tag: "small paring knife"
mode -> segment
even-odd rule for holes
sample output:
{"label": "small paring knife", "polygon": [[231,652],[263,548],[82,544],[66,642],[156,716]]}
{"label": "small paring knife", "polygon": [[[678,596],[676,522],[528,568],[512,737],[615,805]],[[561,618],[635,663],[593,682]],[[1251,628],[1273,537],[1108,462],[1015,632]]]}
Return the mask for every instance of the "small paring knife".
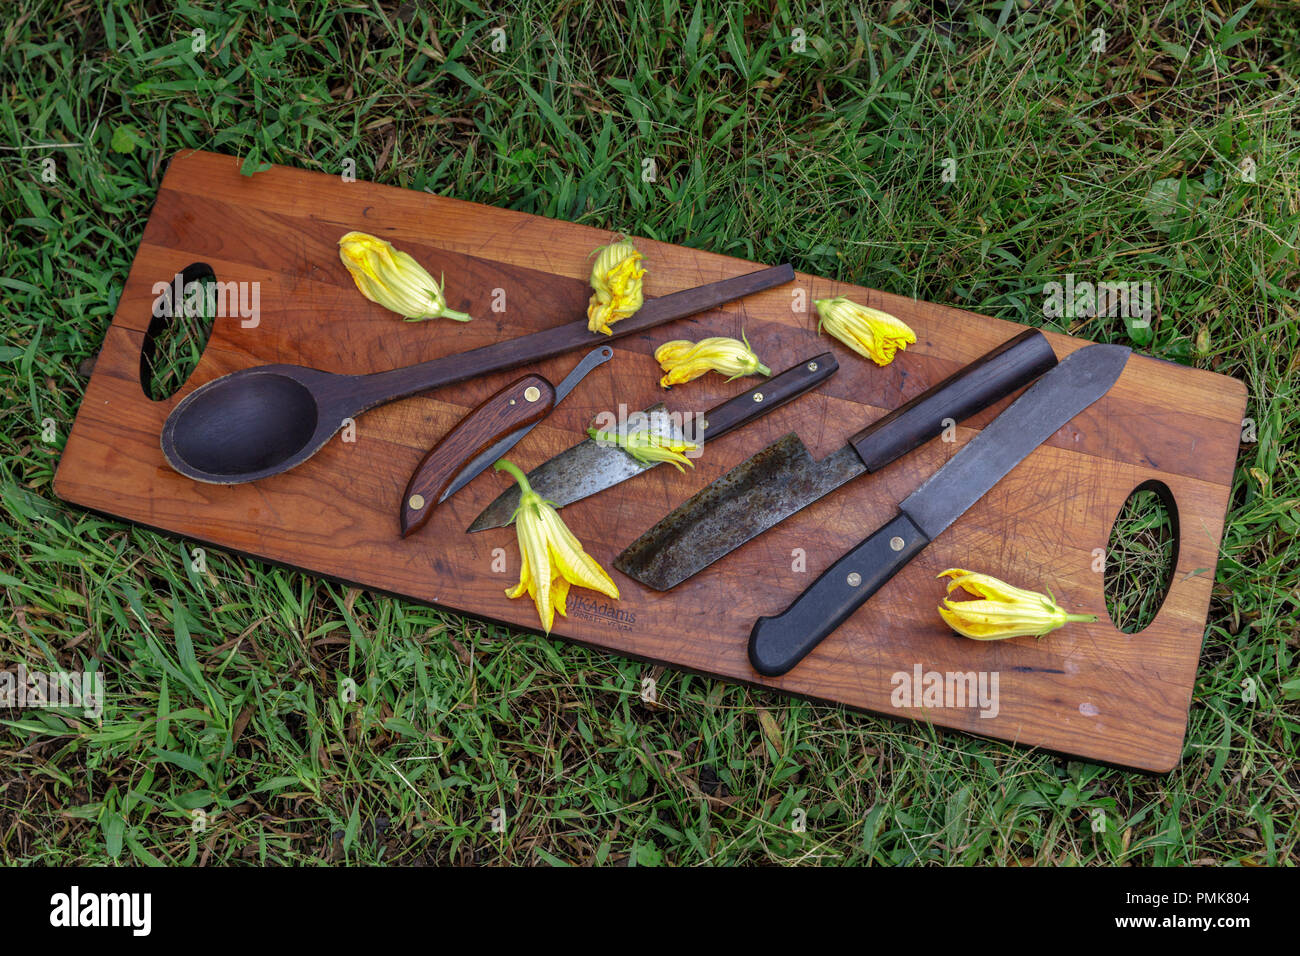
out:
{"label": "small paring knife", "polygon": [[403,494],[400,511],[401,536],[405,538],[425,526],[436,506],[456,492],[507,452],[535,427],[590,371],[613,358],[613,348],[606,345],[593,350],[555,387],[541,375],[527,375],[508,385],[487,399],[458,422],[426,455],[414,471]]}
{"label": "small paring knife", "polygon": [[[662,462],[640,462],[618,447],[588,438],[545,462],[527,475],[530,487],[558,507],[563,507],[621,483],[655,467]],[[703,433],[694,438],[703,438],[706,450],[709,443],[810,391],[829,379],[839,367],[832,353],[825,352],[801,362],[705,412]],[[477,517],[467,530],[476,532],[509,525],[520,502],[519,487],[512,484]],[[653,424],[666,409],[661,402],[642,412]]]}

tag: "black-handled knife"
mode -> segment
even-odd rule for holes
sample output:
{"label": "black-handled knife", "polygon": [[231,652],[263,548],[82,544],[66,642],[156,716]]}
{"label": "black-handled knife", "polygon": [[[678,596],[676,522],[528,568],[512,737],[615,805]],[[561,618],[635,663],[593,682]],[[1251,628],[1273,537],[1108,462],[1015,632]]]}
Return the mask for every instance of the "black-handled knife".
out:
{"label": "black-handled knife", "polygon": [[1045,336],[1033,329],[1018,334],[852,436],[846,445],[820,461],[814,460],[798,436],[792,432],[742,463],[684,503],[625,549],[614,561],[616,569],[656,590],[670,589],[763,532],[856,477],[877,470],[942,433],[947,423],[961,421],[1027,384],[1056,364],[1055,355]]}
{"label": "black-handled knife", "polygon": [[900,504],[899,514],[830,567],[780,615],[758,618],[750,634],[749,656],[753,669],[766,676],[784,675],[846,620],[884,584],[1034,450],[1079,413],[1102,397],[1120,376],[1131,350],[1123,346],[1096,345],[1077,350],[1050,370]]}
{"label": "black-handled knife", "polygon": [[[640,462],[616,446],[588,438],[554,457],[527,474],[528,481],[533,490],[560,508],[625,481],[654,467],[661,462]],[[839,367],[832,353],[826,352],[795,365],[705,412],[700,433],[686,436],[707,444],[804,394],[827,380]],[[509,525],[520,502],[519,486],[512,484],[477,517],[467,530],[474,532]],[[671,428],[662,402],[642,411],[652,429]]]}
{"label": "black-handled knife", "polygon": [[701,424],[702,432],[698,437],[706,441],[714,440],[793,400],[825,381],[838,370],[838,363],[831,352],[824,352],[765,380],[755,387],[707,411]]}

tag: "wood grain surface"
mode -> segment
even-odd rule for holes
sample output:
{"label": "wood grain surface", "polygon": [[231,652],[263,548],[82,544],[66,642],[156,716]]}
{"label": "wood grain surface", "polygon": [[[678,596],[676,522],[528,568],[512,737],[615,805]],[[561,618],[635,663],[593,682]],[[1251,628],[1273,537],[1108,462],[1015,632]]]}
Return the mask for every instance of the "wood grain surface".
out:
{"label": "wood grain surface", "polygon": [[[705,410],[750,385],[711,375],[663,394],[652,352],[663,340],[745,334],[763,361],[775,369],[832,347],[842,367],[827,384],[707,448],[692,471],[660,468],[563,510],[564,519],[619,584],[621,601],[574,589],[555,636],[686,669],[1106,762],[1165,772],[1179,761],[1244,411],[1245,387],[1231,378],[1134,355],[1111,393],[1059,430],[788,675],[768,681],[750,669],[745,643],[755,617],[779,612],[827,566],[895,513],[897,504],[1010,401],[1006,399],[959,426],[955,443],[937,439],[880,471],[850,483],[669,593],[654,593],[611,569],[616,553],[696,490],[792,429],[820,459],[870,423],[1022,329],[1017,324],[799,273],[793,284],[617,341],[615,359],[595,370],[509,456],[526,471],[578,441],[598,412],[643,408],[661,400],[686,414]],[[243,177],[236,158],[188,150],[172,158],[60,464],[55,491],[69,502],[201,542],[523,628],[539,627],[532,602],[504,597],[519,575],[513,527],[469,535],[462,532],[509,480],[489,470],[439,506],[426,528],[402,540],[396,519],[403,489],[419,460],[462,416],[520,374],[504,371],[388,405],[358,418],[353,443],[337,434],[317,456],[288,473],[245,485],[206,485],[184,478],[167,466],[158,444],[162,422],[181,397],[205,381],[252,364],[289,362],[340,372],[374,372],[459,352],[579,318],[585,313],[590,252],[612,236],[596,229],[420,193],[284,168]],[[1166,482],[1178,502],[1182,539],[1171,591],[1153,623],[1139,634],[1122,634],[1109,622],[1093,549],[1106,548],[1112,523],[1132,489],[1151,478]],[[220,281],[260,282],[260,322],[219,316],[199,366],[175,396],[153,403],[139,385],[140,353],[151,318],[153,287],[194,262],[208,262]],[[945,590],[935,574],[956,565],[1052,592],[1069,611],[1099,613],[1099,623],[1072,625],[1045,638],[978,643],[953,635],[934,610]],[[446,280],[449,306],[476,316],[471,323],[409,323],[360,297],[337,256],[337,239],[353,229],[387,238]],[[813,299],[841,294],[899,316],[917,332],[917,343],[882,369],[817,333]],[[895,707],[896,675],[920,671],[998,673],[997,716],[973,707]],[[645,290],[651,297],[755,270],[755,263],[640,239],[648,271]],[[527,369],[555,382],[570,369],[574,358],[559,356]],[[1049,333],[1060,357],[1086,342]],[[495,547],[511,556],[507,574],[491,571]]]}

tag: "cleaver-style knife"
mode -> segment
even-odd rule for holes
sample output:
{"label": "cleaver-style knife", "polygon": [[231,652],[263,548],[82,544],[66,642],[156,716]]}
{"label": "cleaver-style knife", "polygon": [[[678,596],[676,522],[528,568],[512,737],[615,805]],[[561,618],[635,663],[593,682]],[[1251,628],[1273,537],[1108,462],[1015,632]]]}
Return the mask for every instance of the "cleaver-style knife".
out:
{"label": "cleaver-style knife", "polygon": [[779,676],[790,670],[920,552],[1047,439],[1109,390],[1124,369],[1131,350],[1123,346],[1093,345],[1075,351],[1035,383],[900,504],[900,513],[830,567],[780,615],[759,618],[750,633],[749,658],[754,669],[765,676]]}
{"label": "cleaver-style knife", "polygon": [[947,423],[961,421],[1024,386],[1057,364],[1054,352],[1042,333],[1032,329],[1022,332],[857,433],[844,446],[821,461],[814,461],[803,442],[792,432],[745,461],[692,497],[626,548],[613,562],[619,571],[656,590],[669,590],[770,528],[862,474],[874,472],[942,433]]}
{"label": "cleaver-style knife", "polygon": [[[621,483],[656,466],[661,462],[640,462],[617,447],[588,438],[557,455],[528,473],[527,478],[531,488],[559,509]],[[821,384],[837,371],[839,365],[830,351],[808,359],[705,412],[699,435],[686,436],[707,444],[802,395]],[[519,487],[513,483],[477,517],[466,531],[476,532],[509,525],[520,502]],[[661,402],[640,413],[658,434],[672,434],[672,420]]]}

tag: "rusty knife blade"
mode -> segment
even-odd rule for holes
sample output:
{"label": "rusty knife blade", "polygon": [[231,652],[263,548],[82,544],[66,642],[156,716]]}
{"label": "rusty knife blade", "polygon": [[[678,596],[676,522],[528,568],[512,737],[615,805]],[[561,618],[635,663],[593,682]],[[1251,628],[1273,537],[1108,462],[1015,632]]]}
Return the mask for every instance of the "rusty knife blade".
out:
{"label": "rusty knife blade", "polygon": [[[641,463],[613,444],[602,444],[588,438],[547,461],[527,474],[528,483],[534,491],[560,508],[614,486],[656,466],[661,462]],[[520,502],[519,485],[513,484],[500,495],[476,518],[466,531],[475,532],[509,525]],[[663,417],[654,413],[666,411],[664,403],[657,403],[644,411],[652,429],[668,435],[671,431]]]}
{"label": "rusty knife blade", "polygon": [[868,470],[852,446],[845,446],[818,462],[793,431],[740,464],[689,499],[625,549],[613,562],[618,570],[656,590],[668,590],[765,531]]}

